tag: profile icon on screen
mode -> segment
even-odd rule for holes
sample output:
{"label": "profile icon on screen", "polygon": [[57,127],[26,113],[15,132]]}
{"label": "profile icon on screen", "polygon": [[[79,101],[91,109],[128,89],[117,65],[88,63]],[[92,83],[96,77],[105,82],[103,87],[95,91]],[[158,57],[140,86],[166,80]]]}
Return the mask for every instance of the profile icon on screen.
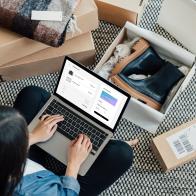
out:
{"label": "profile icon on screen", "polygon": [[69,73],[69,75],[73,76],[73,71],[70,70]]}

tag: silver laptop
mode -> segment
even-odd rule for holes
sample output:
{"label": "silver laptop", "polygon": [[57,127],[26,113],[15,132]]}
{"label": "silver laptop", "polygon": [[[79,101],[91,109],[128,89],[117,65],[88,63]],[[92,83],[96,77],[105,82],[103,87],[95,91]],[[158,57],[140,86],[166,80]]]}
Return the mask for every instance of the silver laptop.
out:
{"label": "silver laptop", "polygon": [[125,92],[121,90],[109,82],[100,77],[69,57],[65,57],[65,58],[56,88],[54,93],[29,125],[30,132],[37,124],[41,116],[45,114],[53,115],[56,114],[60,114],[64,116],[64,121],[59,123],[57,130],[53,137],[48,141],[43,143],[39,143],[38,146],[61,162],[66,165],[67,161],[67,151],[70,141],[76,138],[81,133],[86,134],[91,140],[93,147],[91,152],[85,162],[81,166],[79,174],[83,176],[87,172],[108,142],[112,136],[123,113],[128,103],[130,96]]}

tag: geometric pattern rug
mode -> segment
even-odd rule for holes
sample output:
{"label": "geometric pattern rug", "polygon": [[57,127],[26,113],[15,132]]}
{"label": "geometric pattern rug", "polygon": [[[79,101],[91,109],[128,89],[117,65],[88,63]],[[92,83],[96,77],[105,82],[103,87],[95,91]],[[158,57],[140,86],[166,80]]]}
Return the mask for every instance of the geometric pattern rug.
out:
{"label": "geometric pattern rug", "polygon": [[[189,196],[196,195],[196,161],[193,161],[168,173],[163,173],[156,159],[150,150],[149,143],[153,137],[192,119],[196,116],[196,75],[195,75],[184,92],[182,92],[171,108],[164,121],[160,125],[156,134],[152,134],[131,123],[125,119],[122,119],[114,136],[116,138],[125,140],[137,137],[141,142],[135,150],[135,158],[133,166],[118,180],[100,195],[104,196],[112,195],[115,196]],[[0,84],[0,105],[12,105],[17,93],[26,86],[31,85],[36,85],[44,88],[50,92],[53,92],[58,77],[58,73],[53,73],[40,76],[32,77],[21,80],[6,82]],[[101,22],[99,28],[93,32],[93,36],[96,49],[96,64],[89,67],[92,70],[101,58],[108,47],[119,33],[120,29],[114,25],[105,22]],[[177,41],[156,23],[162,1],[160,0],[149,0],[141,21],[139,25],[142,27],[153,31],[180,45]]]}

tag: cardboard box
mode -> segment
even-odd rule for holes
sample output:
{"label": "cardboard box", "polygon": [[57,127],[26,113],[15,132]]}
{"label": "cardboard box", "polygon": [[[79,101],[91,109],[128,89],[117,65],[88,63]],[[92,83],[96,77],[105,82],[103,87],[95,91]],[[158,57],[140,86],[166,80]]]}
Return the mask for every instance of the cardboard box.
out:
{"label": "cardboard box", "polygon": [[97,4],[99,16],[99,19],[102,20],[112,23],[118,26],[122,27],[125,25],[126,21],[129,21],[135,24],[138,24],[143,12],[145,3],[143,0],[101,0],[95,0],[96,5]]}
{"label": "cardboard box", "polygon": [[[44,49],[49,48],[49,46],[39,42],[23,37],[15,33],[10,31],[3,28],[0,28],[0,65],[3,65],[8,63],[14,61],[31,54],[35,53]],[[66,38],[68,40],[91,31],[98,27],[98,13],[97,8],[93,0],[81,0],[80,4],[75,13],[77,21],[77,24],[81,32],[77,32],[72,35],[72,33],[67,33]]]}
{"label": "cardboard box", "polygon": [[2,65],[8,63],[12,61],[23,57],[34,53],[41,50],[48,48],[49,46],[21,36],[15,33],[0,27],[0,65]]}
{"label": "cardboard box", "polygon": [[182,165],[191,161],[192,160],[196,159],[196,119],[192,120],[192,121],[182,125],[178,127],[154,138],[151,143],[151,146],[152,150],[159,161],[160,164],[163,170],[164,171],[168,171]]}
{"label": "cardboard box", "polygon": [[164,0],[161,9],[158,20],[159,25],[161,26],[173,36],[187,48],[196,55],[196,41],[194,38],[196,34],[196,21],[195,23],[196,15],[196,1],[190,0]]}
{"label": "cardboard box", "polygon": [[75,38],[76,39],[67,40],[64,45],[59,48],[53,48],[51,47],[23,58],[4,65],[0,65],[0,81],[3,81],[19,79],[25,77],[55,72],[60,70],[63,62],[64,58],[65,55],[69,55],[73,58],[82,63],[86,65],[93,64],[94,62],[95,53],[95,49],[92,36],[91,33],[86,33],[88,34],[85,34]]}
{"label": "cardboard box", "polygon": [[97,29],[99,25],[98,14],[98,10],[96,5],[94,1],[95,0],[81,0],[81,1],[78,7],[75,11],[74,14],[76,17],[77,24],[78,28],[82,31],[73,33],[67,33],[66,36],[66,40],[72,39],[73,38],[82,34],[84,34],[91,31]]}
{"label": "cardboard box", "polygon": [[127,22],[125,26],[117,37],[108,49],[96,67],[94,71],[97,72],[101,69],[104,63],[110,58],[114,51],[116,46],[120,43],[126,38],[132,39],[136,37],[142,37],[147,40],[160,56],[163,56],[167,58],[175,60],[175,61],[187,66],[190,70],[188,74],[185,78],[182,84],[171,101],[165,112],[158,111],[141,102],[137,100],[132,97],[126,109],[123,117],[127,119],[133,123],[150,132],[155,133],[158,127],[163,120],[173,103],[181,92],[184,91],[189,82],[193,76],[195,72],[196,63],[195,62],[195,55],[187,51],[166,39],[159,35],[153,32],[139,27],[131,23]]}

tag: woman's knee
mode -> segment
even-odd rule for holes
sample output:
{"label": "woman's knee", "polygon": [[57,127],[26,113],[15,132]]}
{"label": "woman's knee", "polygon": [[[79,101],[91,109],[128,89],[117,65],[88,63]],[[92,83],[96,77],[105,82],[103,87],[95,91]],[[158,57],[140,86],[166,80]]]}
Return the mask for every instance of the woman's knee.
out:
{"label": "woman's knee", "polygon": [[24,87],[19,93],[19,95],[24,95],[22,96],[26,95],[27,97],[27,95],[38,94],[44,91],[45,92],[46,92],[43,88],[35,86],[26,86],[28,87]]}
{"label": "woman's knee", "polygon": [[120,166],[121,167],[123,166],[125,171],[126,170],[128,169],[132,166],[133,162],[133,157],[134,159],[133,151],[132,147],[125,142],[123,141],[115,140],[111,140],[109,144],[111,149],[111,152],[113,156],[113,161],[115,161],[115,164]]}
{"label": "woman's knee", "polygon": [[134,156],[132,147],[125,142],[123,141],[122,140],[120,144],[119,147],[120,145],[119,152],[120,150],[119,155],[120,157],[119,158],[123,161],[124,165],[128,166],[127,167],[127,169],[131,167],[133,163],[133,160]]}
{"label": "woman's knee", "polygon": [[44,89],[40,87],[34,86],[28,86],[24,88],[19,92],[19,93],[17,97],[18,98],[28,99],[35,100],[42,100],[47,101],[49,99],[50,95],[51,94]]}

